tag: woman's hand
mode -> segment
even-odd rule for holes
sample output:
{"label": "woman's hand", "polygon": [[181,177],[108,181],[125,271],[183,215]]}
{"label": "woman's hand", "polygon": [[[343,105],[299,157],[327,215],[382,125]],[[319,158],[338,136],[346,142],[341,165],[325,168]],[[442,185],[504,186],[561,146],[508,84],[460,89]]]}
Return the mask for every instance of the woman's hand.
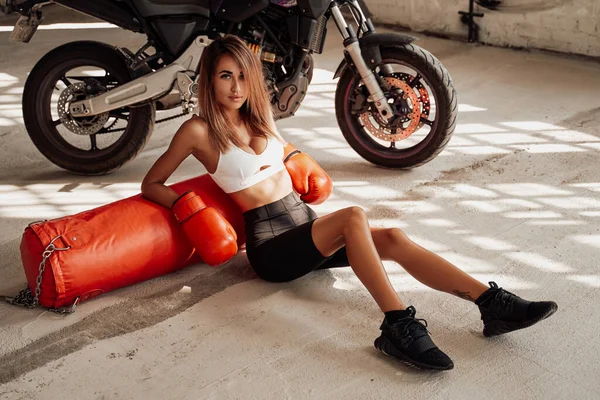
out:
{"label": "woman's hand", "polygon": [[292,181],[295,190],[303,201],[310,204],[319,204],[325,201],[330,195],[332,191],[332,183],[331,179],[325,171],[311,157],[297,149],[289,143],[284,147],[284,163]]}
{"label": "woman's hand", "polygon": [[199,195],[192,191],[188,191],[178,198],[173,205],[172,211],[187,237],[198,253],[203,261],[209,265],[216,266],[226,262],[238,252],[236,231],[220,212],[216,208],[208,207]]}

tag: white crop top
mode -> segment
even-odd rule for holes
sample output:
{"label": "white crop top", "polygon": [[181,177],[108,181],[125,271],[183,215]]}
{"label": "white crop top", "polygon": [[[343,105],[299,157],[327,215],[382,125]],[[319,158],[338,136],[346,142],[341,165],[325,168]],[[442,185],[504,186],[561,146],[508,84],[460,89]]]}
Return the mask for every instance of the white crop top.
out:
{"label": "white crop top", "polygon": [[[213,174],[209,174],[218,186],[226,193],[236,192],[252,186],[286,168],[283,162],[284,149],[282,144],[276,138],[268,137],[267,145],[261,154],[251,154],[232,144],[226,153],[220,153],[216,169]],[[266,169],[260,170],[263,166],[268,166]]]}

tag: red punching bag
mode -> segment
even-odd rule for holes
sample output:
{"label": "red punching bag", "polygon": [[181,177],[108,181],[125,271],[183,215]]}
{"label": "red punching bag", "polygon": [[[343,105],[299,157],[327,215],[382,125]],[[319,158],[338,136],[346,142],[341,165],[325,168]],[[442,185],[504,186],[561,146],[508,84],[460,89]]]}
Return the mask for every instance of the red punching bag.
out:
{"label": "red punching bag", "polygon": [[[32,224],[26,228],[21,241],[20,250],[29,288],[34,296],[38,290],[38,281],[42,270],[38,301],[41,306],[53,309],[72,305],[109,291],[166,274],[201,261],[170,210],[146,199],[141,194],[70,216]],[[206,205],[217,209],[236,231],[238,247],[245,243],[245,231],[243,216],[239,208],[214,182],[208,174],[170,186],[179,194],[191,189],[203,198]]]}

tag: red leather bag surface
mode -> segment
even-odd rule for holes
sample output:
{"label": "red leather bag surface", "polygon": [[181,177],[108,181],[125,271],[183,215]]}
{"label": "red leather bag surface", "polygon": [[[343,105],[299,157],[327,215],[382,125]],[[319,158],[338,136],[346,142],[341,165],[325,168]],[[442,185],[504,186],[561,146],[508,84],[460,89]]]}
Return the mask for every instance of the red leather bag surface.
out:
{"label": "red leather bag surface", "polygon": [[[20,246],[22,261],[30,290],[35,294],[36,282],[44,251],[53,239],[55,248],[69,248],[66,250],[56,250],[49,255],[43,275],[39,303],[46,308],[56,308],[70,306],[78,297],[80,302],[109,291],[169,273],[201,261],[170,210],[146,199],[141,194],[73,215],[30,225],[25,229]],[[208,206],[215,207],[236,230],[238,247],[245,243],[245,227],[241,210],[214,182],[208,174],[171,185],[179,195],[190,189],[199,194]]]}

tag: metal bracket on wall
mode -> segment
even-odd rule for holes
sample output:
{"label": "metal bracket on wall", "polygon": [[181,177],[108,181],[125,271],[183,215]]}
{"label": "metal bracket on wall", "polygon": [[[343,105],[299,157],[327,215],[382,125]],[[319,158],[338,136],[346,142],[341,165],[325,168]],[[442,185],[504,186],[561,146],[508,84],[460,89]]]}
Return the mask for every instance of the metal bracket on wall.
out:
{"label": "metal bracket on wall", "polygon": [[469,0],[469,12],[461,11],[457,12],[461,15],[461,22],[468,26],[468,40],[470,43],[478,41],[479,33],[479,25],[476,24],[474,18],[477,17],[483,17],[485,14],[478,12],[474,12],[474,0]]}

